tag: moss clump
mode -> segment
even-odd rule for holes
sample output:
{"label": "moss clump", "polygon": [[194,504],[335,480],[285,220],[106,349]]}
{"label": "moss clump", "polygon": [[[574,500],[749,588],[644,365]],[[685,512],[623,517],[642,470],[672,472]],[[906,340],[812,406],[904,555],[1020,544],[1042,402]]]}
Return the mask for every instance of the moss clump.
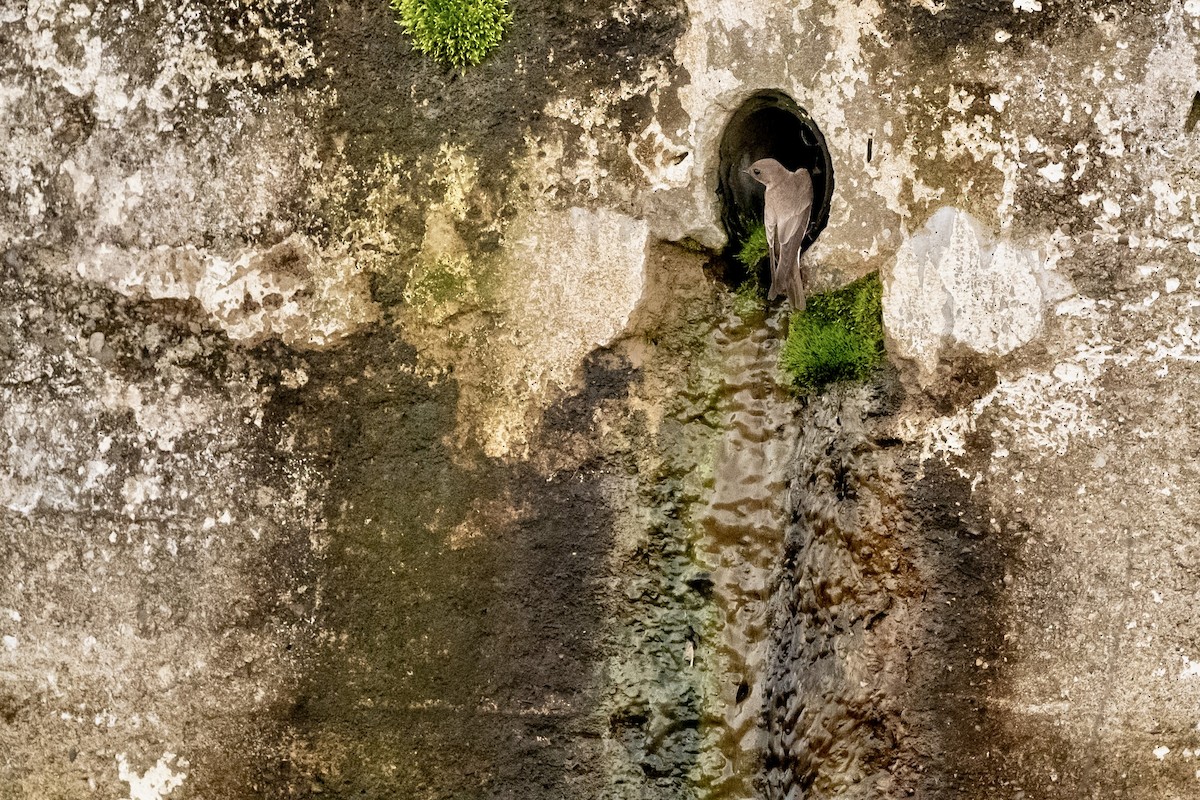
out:
{"label": "moss clump", "polygon": [[471,264],[464,258],[441,256],[432,264],[419,265],[410,276],[403,294],[404,301],[431,323],[439,324],[464,309],[478,304],[481,300],[479,288],[472,274]]}
{"label": "moss clump", "polygon": [[808,298],[806,311],[795,313],[791,318],[789,335],[781,356],[781,367],[801,391],[817,391],[834,382],[865,379],[873,369],[882,363],[884,356],[883,333],[881,312],[882,288],[878,274],[873,273],[838,290]]}
{"label": "moss clump", "polygon": [[747,271],[753,272],[760,262],[768,256],[769,248],[764,225],[760,223],[751,229],[750,233],[743,242],[736,256],[737,261],[742,264]]}
{"label": "moss clump", "polygon": [[734,312],[744,320],[750,319],[759,316],[765,311],[766,294],[764,289],[755,276],[752,275],[740,284],[734,292],[733,305]]}
{"label": "moss clump", "polygon": [[485,55],[501,41],[506,27],[513,19],[506,0],[391,0],[391,5],[400,15],[399,24],[412,38],[415,46],[419,51],[461,70],[479,63]]}

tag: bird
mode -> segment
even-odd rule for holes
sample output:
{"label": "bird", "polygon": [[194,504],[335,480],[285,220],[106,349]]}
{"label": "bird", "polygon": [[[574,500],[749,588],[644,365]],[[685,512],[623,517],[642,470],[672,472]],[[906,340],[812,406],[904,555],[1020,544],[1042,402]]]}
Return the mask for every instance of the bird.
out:
{"label": "bird", "polygon": [[764,211],[764,225],[769,248],[771,283],[768,296],[771,301],[785,294],[794,310],[803,311],[806,303],[805,283],[800,263],[803,240],[808,228],[812,208],[813,194],[812,178],[808,170],[800,168],[793,173],[773,158],[756,160],[745,172],[765,186]]}

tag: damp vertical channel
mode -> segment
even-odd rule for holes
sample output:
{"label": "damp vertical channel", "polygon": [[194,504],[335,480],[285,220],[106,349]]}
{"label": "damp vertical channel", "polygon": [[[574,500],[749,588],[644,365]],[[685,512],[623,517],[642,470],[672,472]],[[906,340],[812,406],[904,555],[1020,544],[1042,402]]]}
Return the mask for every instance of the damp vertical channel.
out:
{"label": "damp vertical channel", "polygon": [[783,553],[784,503],[788,467],[797,434],[793,401],[775,376],[785,327],[785,313],[779,309],[765,318],[742,320],[733,313],[718,325],[711,338],[721,373],[717,402],[721,432],[713,464],[711,483],[698,518],[697,558],[707,570],[718,615],[713,645],[716,656],[714,723],[721,729],[716,742],[725,763],[713,782],[711,798],[754,798],[753,782],[760,771],[766,751],[763,681],[770,633],[768,608],[775,572]]}
{"label": "damp vertical channel", "polygon": [[[720,374],[716,405],[721,418],[711,480],[698,517],[696,556],[708,571],[718,616],[713,645],[716,657],[714,724],[719,728],[718,746],[724,761],[706,796],[741,799],[759,796],[759,781],[768,748],[765,701],[772,623],[769,606],[783,556],[787,519],[786,497],[796,443],[800,437],[799,406],[778,372],[779,355],[787,333],[790,308],[783,302],[744,317],[732,312],[714,328],[711,342]],[[790,170],[805,168],[814,176],[814,209],[804,245],[809,246],[828,222],[833,186],[832,163],[821,132],[809,115],[782,91],[766,90],[750,95],[729,120],[720,142],[719,193],[732,252],[762,219],[763,187],[743,171],[760,158],[774,158]],[[727,274],[736,282],[761,276],[739,274],[732,267]]]}

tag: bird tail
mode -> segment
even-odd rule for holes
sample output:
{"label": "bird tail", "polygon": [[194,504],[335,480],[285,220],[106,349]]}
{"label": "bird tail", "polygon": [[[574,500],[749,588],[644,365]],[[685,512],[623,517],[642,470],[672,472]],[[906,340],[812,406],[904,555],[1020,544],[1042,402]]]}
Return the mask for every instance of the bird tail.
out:
{"label": "bird tail", "polygon": [[777,297],[780,292],[776,290],[776,284],[787,296],[790,304],[795,311],[804,311],[806,304],[806,289],[801,258],[802,235],[797,235],[785,242],[781,257],[779,269],[779,281],[772,281],[772,289]]}
{"label": "bird tail", "polygon": [[776,252],[781,250],[780,244],[775,239],[777,235],[770,231],[768,236],[769,254],[769,264],[770,284],[768,294],[768,301],[773,301],[781,295],[779,273],[783,263],[782,258],[782,252]]}
{"label": "bird tail", "polygon": [[794,311],[804,311],[806,307],[806,292],[801,280],[796,280],[793,284],[789,285],[788,300]]}

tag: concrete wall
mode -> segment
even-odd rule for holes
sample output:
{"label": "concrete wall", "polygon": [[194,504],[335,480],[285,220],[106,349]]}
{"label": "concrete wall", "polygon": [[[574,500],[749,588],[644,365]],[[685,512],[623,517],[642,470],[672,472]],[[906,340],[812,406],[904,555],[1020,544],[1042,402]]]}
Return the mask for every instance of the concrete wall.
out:
{"label": "concrete wall", "polygon": [[[860,587],[870,601],[820,641],[852,641],[836,680],[882,663],[888,676],[865,699],[868,732],[830,732],[858,760],[809,759],[812,796],[852,783],[863,796],[1188,797],[1200,771],[1193,615],[1197,276],[1196,133],[1185,129],[1196,88],[1200,6],[1190,0],[1105,3],[906,1],[520,3],[507,42],[475,70],[457,76],[412,52],[384,2],[99,3],[34,0],[0,9],[0,205],[0,252],[0,798],[309,796],[720,797],[751,790],[720,776],[760,772],[726,747],[729,655],[717,647],[731,595],[706,593],[703,519],[728,426],[729,331],[747,331],[705,250],[724,245],[716,199],[717,146],[727,117],[755,90],[784,89],[814,116],[829,144],[838,183],[829,225],[806,258],[823,286],[880,269],[892,367],[866,399],[839,396],[803,412],[816,437],[859,437],[889,489],[879,528],[904,578],[891,588],[871,557]],[[778,497],[780,538],[814,468],[804,457],[770,468],[795,472],[790,502]],[[839,602],[819,593],[777,613],[779,631]],[[791,525],[792,547],[832,546]],[[803,654],[779,686],[804,686]]]}

